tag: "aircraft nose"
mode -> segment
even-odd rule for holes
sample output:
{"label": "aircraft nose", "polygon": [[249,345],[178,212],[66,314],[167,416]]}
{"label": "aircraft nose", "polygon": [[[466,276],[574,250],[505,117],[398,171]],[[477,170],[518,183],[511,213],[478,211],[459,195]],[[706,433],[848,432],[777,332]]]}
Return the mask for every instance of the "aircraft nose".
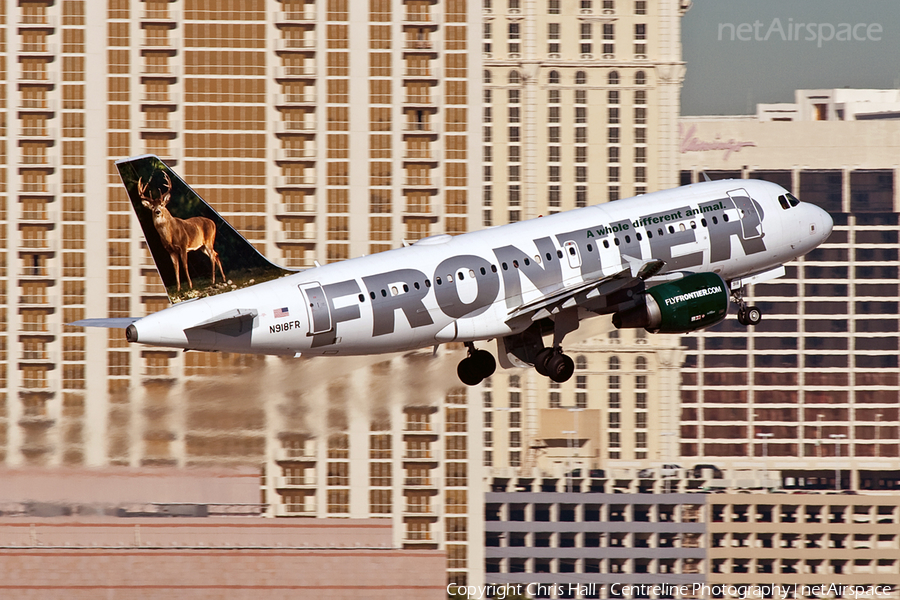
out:
{"label": "aircraft nose", "polygon": [[828,212],[816,206],[815,209],[817,213],[818,229],[818,233],[822,241],[827,240],[831,233],[833,228],[833,219]]}

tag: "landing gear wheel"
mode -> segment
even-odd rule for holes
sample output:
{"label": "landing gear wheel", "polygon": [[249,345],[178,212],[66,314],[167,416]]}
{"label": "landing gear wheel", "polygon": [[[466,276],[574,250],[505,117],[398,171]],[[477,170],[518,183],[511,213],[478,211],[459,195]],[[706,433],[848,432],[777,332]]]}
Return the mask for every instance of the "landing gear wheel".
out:
{"label": "landing gear wheel", "polygon": [[747,312],[746,308],[742,307],[738,309],[737,318],[739,323],[747,327],[750,323],[748,319]]}
{"label": "landing gear wheel", "polygon": [[471,386],[478,385],[483,379],[480,373],[477,362],[471,357],[467,357],[460,362],[457,370],[458,376],[462,383]]}
{"label": "landing gear wheel", "polygon": [[762,317],[762,313],[758,308],[754,306],[750,306],[744,310],[746,323],[748,325],[757,325],[761,321]]}
{"label": "landing gear wheel", "polygon": [[556,352],[547,360],[546,365],[547,375],[553,382],[562,383],[570,379],[574,372],[575,368],[574,361],[568,356],[560,352]]}
{"label": "landing gear wheel", "polygon": [[461,361],[458,366],[457,371],[459,379],[465,384],[471,386],[478,385],[483,379],[492,375],[496,369],[496,362],[491,353],[485,350],[477,350],[472,343],[467,343],[468,352],[468,356]]}
{"label": "landing gear wheel", "polygon": [[475,362],[477,372],[484,378],[490,377],[496,371],[496,361],[490,352],[483,350],[476,350],[470,355],[469,359]]}
{"label": "landing gear wheel", "polygon": [[543,348],[536,356],[534,362],[534,368],[541,376],[549,376],[547,368],[547,363],[554,353],[553,348]]}

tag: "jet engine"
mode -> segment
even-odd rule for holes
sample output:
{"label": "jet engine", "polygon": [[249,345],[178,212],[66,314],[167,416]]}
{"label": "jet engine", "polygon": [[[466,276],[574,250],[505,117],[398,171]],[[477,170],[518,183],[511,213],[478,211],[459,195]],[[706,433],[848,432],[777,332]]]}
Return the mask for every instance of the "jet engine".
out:
{"label": "jet engine", "polygon": [[613,315],[612,322],[618,328],[635,328],[642,327],[653,333],[685,333],[709,327],[722,321],[727,315],[730,295],[726,283],[718,274],[706,272],[688,275],[681,279],[649,288],[642,295],[637,297],[637,305],[621,310]]}

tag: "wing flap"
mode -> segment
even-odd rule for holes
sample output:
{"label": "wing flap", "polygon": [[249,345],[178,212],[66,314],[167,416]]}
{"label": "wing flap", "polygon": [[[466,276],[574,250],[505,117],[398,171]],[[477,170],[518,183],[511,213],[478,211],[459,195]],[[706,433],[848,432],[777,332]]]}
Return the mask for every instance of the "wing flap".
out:
{"label": "wing flap", "polygon": [[634,283],[657,275],[665,267],[665,262],[658,259],[644,261],[626,256],[627,262],[621,270],[614,274],[561,289],[511,310],[507,318],[508,322],[528,316],[534,321],[549,317],[565,310],[588,303],[594,305],[602,298]]}

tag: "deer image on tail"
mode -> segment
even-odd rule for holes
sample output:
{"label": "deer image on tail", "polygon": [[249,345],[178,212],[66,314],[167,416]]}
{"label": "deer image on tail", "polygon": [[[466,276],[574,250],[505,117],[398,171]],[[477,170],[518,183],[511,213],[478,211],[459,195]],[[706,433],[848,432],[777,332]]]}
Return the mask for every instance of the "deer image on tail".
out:
{"label": "deer image on tail", "polygon": [[189,286],[193,289],[188,266],[188,252],[199,249],[210,258],[212,269],[212,283],[215,283],[216,265],[225,282],[225,276],[220,259],[214,248],[217,227],[213,221],[205,217],[197,216],[186,219],[181,219],[173,216],[166,207],[171,198],[172,183],[167,173],[164,173],[166,184],[164,189],[154,198],[148,190],[149,184],[143,184],[140,178],[137,183],[138,192],[143,205],[152,211],[154,225],[164,248],[169,254],[175,270],[177,289],[181,291],[180,276],[180,268],[183,264]]}

